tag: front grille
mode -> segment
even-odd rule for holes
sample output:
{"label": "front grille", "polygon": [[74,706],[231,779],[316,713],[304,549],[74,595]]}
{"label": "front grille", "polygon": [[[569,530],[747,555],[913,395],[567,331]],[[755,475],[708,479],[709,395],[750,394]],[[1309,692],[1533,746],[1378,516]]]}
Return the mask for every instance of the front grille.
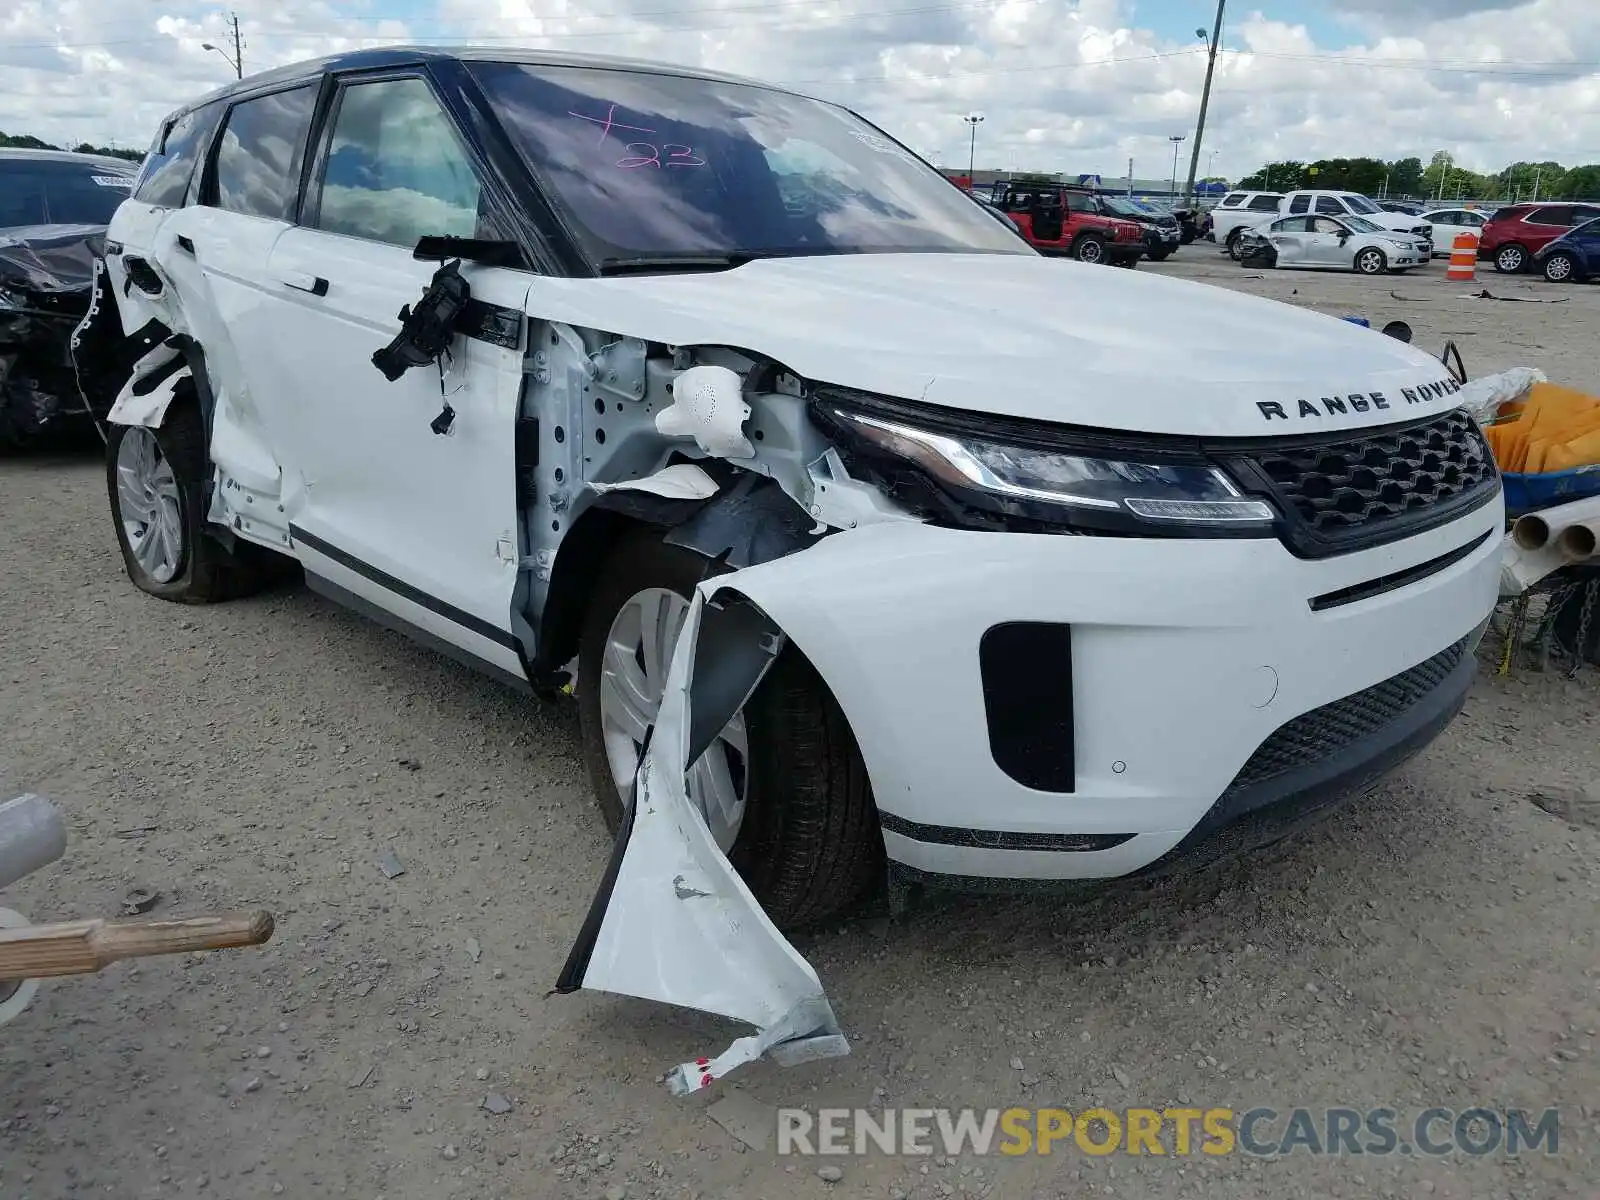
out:
{"label": "front grille", "polygon": [[1491,452],[1475,420],[1463,410],[1456,410],[1417,424],[1381,428],[1336,440],[1316,439],[1251,452],[1242,474],[1252,474],[1277,500],[1284,515],[1285,541],[1301,557],[1323,557],[1395,541],[1442,523],[1493,498],[1500,481]]}
{"label": "front grille", "polygon": [[1441,685],[1462,662],[1470,639],[1464,638],[1420,664],[1364,690],[1305,713],[1279,728],[1257,749],[1226,790],[1229,794],[1330,758],[1352,744],[1383,729]]}

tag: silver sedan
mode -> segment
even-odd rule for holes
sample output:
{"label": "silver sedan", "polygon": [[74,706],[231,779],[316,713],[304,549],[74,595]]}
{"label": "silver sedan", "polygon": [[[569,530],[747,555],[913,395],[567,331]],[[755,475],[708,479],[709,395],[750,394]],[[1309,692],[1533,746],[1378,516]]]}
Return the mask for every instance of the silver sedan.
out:
{"label": "silver sedan", "polygon": [[1239,258],[1242,264],[1274,267],[1343,270],[1369,275],[1403,271],[1429,263],[1431,255],[1424,240],[1413,235],[1385,229],[1361,217],[1316,214],[1283,218],[1241,234]]}

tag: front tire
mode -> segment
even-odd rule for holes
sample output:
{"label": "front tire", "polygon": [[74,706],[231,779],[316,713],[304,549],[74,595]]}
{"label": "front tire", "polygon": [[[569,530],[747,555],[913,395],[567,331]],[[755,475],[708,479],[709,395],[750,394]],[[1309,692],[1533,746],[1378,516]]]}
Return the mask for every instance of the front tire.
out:
{"label": "front tire", "polygon": [[[715,838],[776,925],[791,930],[845,913],[868,897],[884,876],[884,847],[864,763],[847,722],[817,672],[792,645],[782,652],[746,706],[688,774],[691,799],[700,805]],[[725,569],[695,552],[666,544],[656,532],[641,532],[620,541],[601,573],[580,636],[577,691],[583,756],[601,813],[613,833],[620,825],[643,732],[653,723],[671,650],[698,582]],[[648,642],[635,616],[641,609],[661,614]],[[738,795],[732,810],[723,803],[730,788]]]}
{"label": "front tire", "polygon": [[130,580],[143,591],[172,602],[202,604],[233,598],[258,589],[272,574],[272,553],[249,543],[239,543],[235,552],[204,531],[205,489],[208,459],[198,405],[181,399],[174,402],[159,429],[111,424],[108,430],[107,459],[108,494],[118,543]]}
{"label": "front tire", "polygon": [[1172,251],[1167,250],[1161,251],[1154,251],[1147,253],[1150,261],[1159,263],[1167,260],[1171,255]]}
{"label": "front tire", "polygon": [[1104,240],[1093,234],[1080,237],[1073,245],[1071,251],[1072,256],[1082,262],[1093,264],[1100,264],[1105,261],[1106,253]]}
{"label": "front tire", "polygon": [[1496,252],[1494,260],[1496,270],[1501,273],[1510,274],[1517,274],[1524,270],[1528,262],[1528,253],[1522,246],[1513,244],[1505,246]]}
{"label": "front tire", "polygon": [[1358,274],[1370,276],[1384,275],[1388,269],[1388,261],[1384,252],[1375,248],[1370,248],[1359,252],[1355,259],[1354,268]]}
{"label": "front tire", "polygon": [[1576,261],[1572,256],[1564,252],[1559,252],[1548,257],[1544,264],[1544,275],[1547,280],[1554,283],[1572,283],[1576,275]]}

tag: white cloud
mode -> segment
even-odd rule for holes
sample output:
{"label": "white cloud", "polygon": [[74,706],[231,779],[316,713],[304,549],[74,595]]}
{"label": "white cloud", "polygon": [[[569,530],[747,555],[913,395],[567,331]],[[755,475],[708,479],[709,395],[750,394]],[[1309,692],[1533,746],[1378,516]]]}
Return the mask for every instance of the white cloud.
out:
{"label": "white cloud", "polygon": [[[1140,175],[1161,177],[1171,170],[1170,134],[1192,135],[1205,64],[1203,46],[1141,29],[1131,0],[819,0],[456,0],[410,1],[408,21],[386,20],[397,0],[339,4],[285,0],[270,7],[241,0],[247,70],[386,41],[481,38],[688,62],[784,82],[849,104],[925,153],[964,164],[969,143],[963,113],[982,111],[977,153],[980,165],[1120,173],[1131,156]],[[1364,40],[1344,49],[1317,44],[1305,27],[1271,14],[1287,5],[1258,0],[1229,17],[1201,166],[1236,176],[1270,157],[1400,156],[1448,149],[1462,166],[1494,170],[1516,159],[1600,160],[1600,5],[1586,0],[1326,0]],[[143,147],[163,113],[231,78],[231,68],[202,42],[230,47],[219,10],[182,0],[15,0],[0,20],[0,63],[9,84],[0,96],[0,129],[69,144],[83,140]]]}

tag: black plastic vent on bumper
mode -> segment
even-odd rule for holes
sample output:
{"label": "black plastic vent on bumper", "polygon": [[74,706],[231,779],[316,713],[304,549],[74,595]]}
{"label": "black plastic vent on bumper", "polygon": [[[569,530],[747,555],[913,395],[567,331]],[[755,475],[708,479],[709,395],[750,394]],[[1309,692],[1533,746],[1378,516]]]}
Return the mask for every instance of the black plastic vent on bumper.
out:
{"label": "black plastic vent on bumper", "polygon": [[1308,439],[1245,451],[1236,459],[1242,476],[1254,475],[1258,484],[1275,497],[1284,515],[1285,541],[1296,554],[1309,558],[1329,556],[1398,540],[1443,523],[1491,499],[1501,485],[1492,453],[1472,416],[1458,409],[1431,420],[1340,439]]}
{"label": "black plastic vent on bumper", "polygon": [[1460,664],[1466,653],[1469,639],[1463,639],[1423,662],[1364,690],[1305,713],[1282,726],[1258,748],[1231,783],[1225,795],[1250,787],[1291,771],[1328,758],[1393,723],[1442,684]]}
{"label": "black plastic vent on bumper", "polygon": [[990,750],[995,763],[1014,781],[1044,792],[1069,793],[1075,791],[1075,756],[1071,625],[1013,621],[991,627],[982,636],[978,651]]}

